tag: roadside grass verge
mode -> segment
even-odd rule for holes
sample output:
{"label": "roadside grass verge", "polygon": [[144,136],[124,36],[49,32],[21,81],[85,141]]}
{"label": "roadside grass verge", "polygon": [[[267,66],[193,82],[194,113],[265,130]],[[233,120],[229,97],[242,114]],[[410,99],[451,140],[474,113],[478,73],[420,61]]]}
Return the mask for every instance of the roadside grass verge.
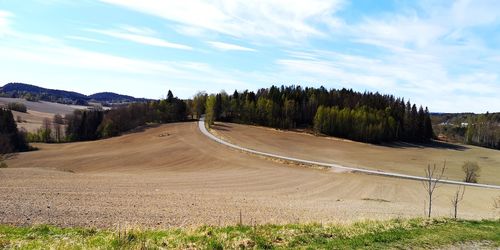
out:
{"label": "roadside grass verge", "polygon": [[139,229],[120,230],[100,229],[62,228],[46,225],[42,225],[30,227],[20,227],[0,225],[0,248],[17,249],[166,249],[291,249],[340,249],[423,248],[435,248],[479,243],[483,246],[494,248],[500,247],[500,220],[488,220],[476,221],[441,219],[419,219],[397,220],[385,221],[370,221],[360,222],[349,225],[292,224],[286,225],[231,226],[221,227],[204,226],[194,229],[139,230]]}

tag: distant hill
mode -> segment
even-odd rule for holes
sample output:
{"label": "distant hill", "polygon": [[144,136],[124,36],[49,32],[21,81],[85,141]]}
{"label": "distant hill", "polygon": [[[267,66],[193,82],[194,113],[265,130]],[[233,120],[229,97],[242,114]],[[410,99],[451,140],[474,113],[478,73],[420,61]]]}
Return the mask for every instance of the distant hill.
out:
{"label": "distant hill", "polygon": [[122,95],[110,92],[102,92],[94,94],[88,96],[92,99],[96,101],[103,101],[116,100],[120,100],[126,102],[130,102],[135,100],[137,98],[131,97],[133,96]]}
{"label": "distant hill", "polygon": [[31,101],[37,101],[41,100],[46,101],[66,104],[81,105],[87,105],[91,102],[100,103],[104,105],[111,105],[116,104],[147,101],[147,99],[141,98],[137,98],[130,96],[107,92],[98,93],[88,96],[80,93],[68,91],[44,88],[33,85],[21,83],[9,83],[0,88],[0,96],[15,98],[22,98]]}
{"label": "distant hill", "polygon": [[99,102],[117,103],[138,102],[144,102],[149,100],[150,99],[140,98],[136,98],[131,96],[118,94],[117,93],[109,92],[99,92],[101,93],[96,93],[88,96],[92,101]]}

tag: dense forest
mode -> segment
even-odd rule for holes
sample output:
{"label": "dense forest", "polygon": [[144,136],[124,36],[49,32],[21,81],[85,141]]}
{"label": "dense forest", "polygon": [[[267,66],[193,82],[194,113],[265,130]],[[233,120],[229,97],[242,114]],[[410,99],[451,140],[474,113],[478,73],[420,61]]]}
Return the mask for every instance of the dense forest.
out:
{"label": "dense forest", "polygon": [[0,108],[0,154],[4,154],[8,153],[24,151],[30,150],[30,148],[26,141],[25,136],[23,132],[18,131],[17,126],[12,113],[11,110]]}
{"label": "dense forest", "polygon": [[403,99],[392,96],[369,92],[361,93],[346,89],[338,90],[333,89],[329,90],[323,87],[317,88],[303,88],[299,86],[278,87],[273,86],[269,88],[261,89],[256,93],[249,91],[240,92],[236,91],[231,95],[222,92],[208,97],[206,103],[207,122],[210,124],[217,120],[248,124],[254,124],[282,129],[299,128],[313,128],[315,132],[365,142],[375,143],[399,140],[413,142],[424,142],[434,137],[428,108],[418,107]]}

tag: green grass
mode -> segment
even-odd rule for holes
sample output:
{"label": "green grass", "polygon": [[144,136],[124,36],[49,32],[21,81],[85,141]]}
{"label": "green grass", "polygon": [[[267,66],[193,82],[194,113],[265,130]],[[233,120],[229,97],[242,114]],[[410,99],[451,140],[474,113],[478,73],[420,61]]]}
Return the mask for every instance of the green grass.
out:
{"label": "green grass", "polygon": [[408,220],[372,221],[361,222],[350,225],[293,224],[280,226],[276,225],[215,227],[205,226],[195,229],[141,230],[134,229],[128,230],[110,230],[71,228],[61,228],[44,225],[29,227],[0,226],[0,248],[27,249],[162,249],[170,248],[179,249],[253,249],[343,249],[432,248],[479,242],[493,248],[500,247],[500,220],[494,221],[472,221],[441,219],[426,220],[422,219],[412,219]]}

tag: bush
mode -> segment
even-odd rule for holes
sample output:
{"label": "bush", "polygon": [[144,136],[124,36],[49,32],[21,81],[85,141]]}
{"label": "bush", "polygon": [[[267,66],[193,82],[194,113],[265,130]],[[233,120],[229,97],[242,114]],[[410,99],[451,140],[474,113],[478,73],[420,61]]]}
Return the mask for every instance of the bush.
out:
{"label": "bush", "polygon": [[481,170],[477,162],[474,162],[466,161],[462,167],[462,168],[465,174],[465,176],[464,181],[470,183],[477,183],[480,171]]}
{"label": "bush", "polygon": [[27,112],[27,107],[22,103],[14,102],[10,102],[12,103],[9,103],[7,107],[11,110],[20,112],[25,113]]}

